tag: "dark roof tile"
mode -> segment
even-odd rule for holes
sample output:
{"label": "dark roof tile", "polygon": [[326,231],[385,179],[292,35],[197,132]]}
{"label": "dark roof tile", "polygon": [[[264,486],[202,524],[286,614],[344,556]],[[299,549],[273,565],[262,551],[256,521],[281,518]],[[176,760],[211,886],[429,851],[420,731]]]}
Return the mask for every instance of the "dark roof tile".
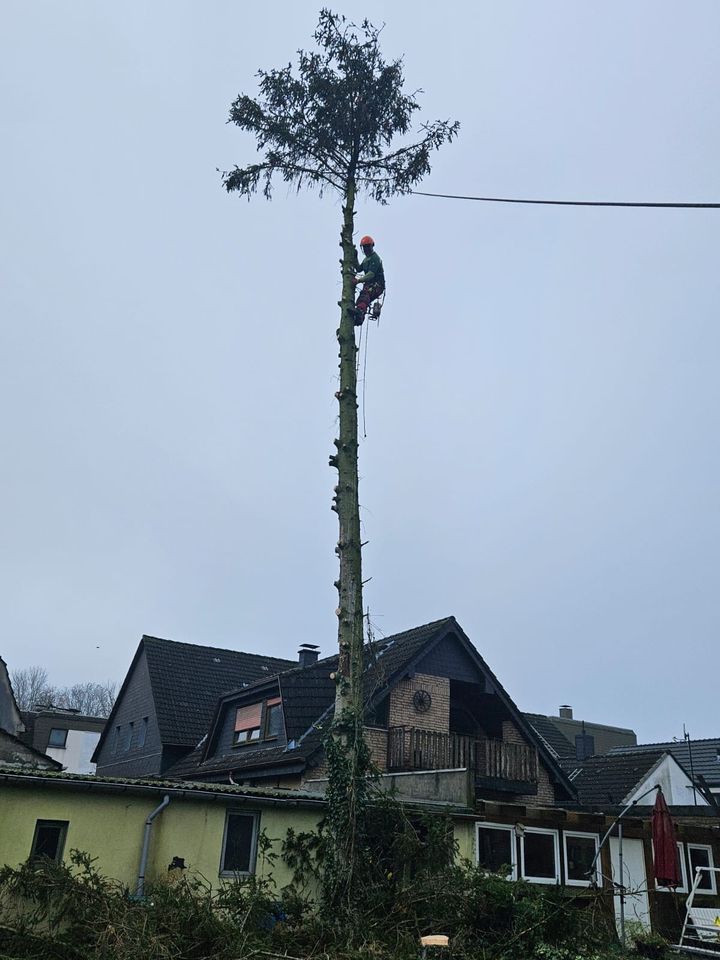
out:
{"label": "dark roof tile", "polygon": [[584,761],[563,758],[559,761],[578,792],[578,801],[585,806],[604,805],[621,805],[625,799],[648,775],[653,768],[666,753],[662,750],[656,750],[622,756],[610,755],[597,756]]}
{"label": "dark roof tile", "polygon": [[164,745],[195,746],[204,735],[218,699],[223,693],[278,674],[294,665],[295,661],[144,636],[140,642],[145,651],[161,737]]}
{"label": "dark roof tile", "polygon": [[[242,770],[267,764],[307,760],[321,745],[323,732],[332,717],[335,695],[335,682],[330,676],[337,668],[338,656],[334,655],[303,668],[295,664],[279,676],[279,681],[288,743],[295,747],[277,747],[240,753],[236,750],[222,755],[212,755],[203,763],[204,743],[167,771],[167,775],[200,777],[211,773]],[[456,622],[451,616],[365,645],[366,670],[364,684],[366,702],[386,686],[389,680],[409,665],[434,637],[438,636]],[[252,692],[252,687],[236,689],[225,698],[242,693],[249,696]],[[263,677],[254,684],[259,688],[268,677]]]}
{"label": "dark roof tile", "polygon": [[248,772],[271,766],[277,767],[278,776],[282,773],[282,765],[306,762],[322,743],[320,733],[305,739],[301,745],[294,749],[289,749],[284,745],[260,749],[236,750],[232,753],[211,757],[202,763],[202,746],[200,745],[187,756],[167,770],[163,775],[168,780],[181,779],[185,777],[198,778],[207,777],[228,776],[232,775],[234,779],[241,779],[244,771]]}
{"label": "dark roof tile", "polygon": [[555,757],[564,758],[574,757],[576,753],[575,747],[557,728],[548,716],[529,713],[523,713],[524,718],[532,725],[536,732],[546,744]]}
{"label": "dark roof tile", "polygon": [[708,784],[712,786],[720,786],[720,738],[705,738],[707,739],[692,740],[689,745],[686,741],[676,741],[638,745],[631,747],[617,747],[610,750],[608,755],[621,755],[629,753],[654,752],[660,750],[672,754],[688,773],[692,770],[695,775],[704,777]]}

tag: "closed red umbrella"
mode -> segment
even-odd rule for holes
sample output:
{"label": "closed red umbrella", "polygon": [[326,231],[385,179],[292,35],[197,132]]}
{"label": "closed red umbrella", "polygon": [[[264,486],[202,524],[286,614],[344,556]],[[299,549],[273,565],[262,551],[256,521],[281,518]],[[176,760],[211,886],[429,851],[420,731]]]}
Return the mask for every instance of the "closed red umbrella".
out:
{"label": "closed red umbrella", "polygon": [[652,832],[654,856],[654,873],[658,885],[664,887],[678,887],[681,882],[676,835],[674,826],[670,812],[663,795],[659,788],[652,814]]}

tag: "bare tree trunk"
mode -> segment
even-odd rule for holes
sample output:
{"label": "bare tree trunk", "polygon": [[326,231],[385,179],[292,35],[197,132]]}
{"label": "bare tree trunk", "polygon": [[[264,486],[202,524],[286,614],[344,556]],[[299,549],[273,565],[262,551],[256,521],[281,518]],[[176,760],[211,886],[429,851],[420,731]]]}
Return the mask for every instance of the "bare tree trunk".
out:
{"label": "bare tree trunk", "polygon": [[342,292],[340,325],[337,334],[340,350],[340,388],[337,394],[339,405],[339,439],[335,441],[337,452],[331,462],[337,466],[339,476],[336,490],[336,508],[339,519],[339,538],[336,550],[340,563],[340,573],[336,585],[339,595],[338,612],[338,632],[339,658],[337,674],[335,717],[340,721],[345,711],[350,711],[357,723],[361,723],[362,688],[363,618],[361,551],[358,485],[358,441],[356,347],[353,315],[351,311],[354,304],[354,289],[352,281],[356,265],[356,254],[353,242],[355,183],[351,176],[348,181],[343,210],[343,224],[341,233],[342,259]]}

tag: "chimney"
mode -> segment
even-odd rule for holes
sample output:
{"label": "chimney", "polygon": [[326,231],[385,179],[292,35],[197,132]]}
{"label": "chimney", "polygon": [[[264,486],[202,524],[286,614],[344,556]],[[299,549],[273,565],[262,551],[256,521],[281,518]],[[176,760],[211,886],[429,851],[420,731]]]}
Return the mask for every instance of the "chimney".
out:
{"label": "chimney", "polygon": [[581,733],[575,736],[576,758],[579,762],[589,759],[595,755],[594,737],[586,733],[585,724],[583,720],[582,724]]}
{"label": "chimney", "polygon": [[559,717],[563,719],[573,719],[573,710],[571,706],[566,704],[567,705],[560,705],[559,710]]}
{"label": "chimney", "polygon": [[307,667],[317,662],[319,655],[319,649],[318,645],[304,643],[300,645],[298,653],[298,658],[301,668]]}

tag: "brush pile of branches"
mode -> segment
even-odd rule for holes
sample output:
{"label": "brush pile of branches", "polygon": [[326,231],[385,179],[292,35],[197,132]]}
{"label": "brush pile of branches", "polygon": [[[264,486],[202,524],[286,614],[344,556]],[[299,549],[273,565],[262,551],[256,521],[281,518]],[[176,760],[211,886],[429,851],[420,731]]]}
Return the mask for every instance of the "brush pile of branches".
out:
{"label": "brush pile of branches", "polygon": [[441,932],[450,935],[453,960],[610,960],[618,956],[617,943],[598,895],[570,895],[564,889],[510,881],[456,860],[447,826],[436,817],[426,822],[397,817],[391,808],[375,811],[377,834],[385,840],[367,860],[363,892],[352,902],[330,903],[324,898],[322,881],[323,834],[299,835],[289,832],[282,844],[282,856],[294,873],[294,883],[279,891],[272,878],[273,844],[265,838],[263,846],[267,858],[263,875],[227,882],[218,890],[202,877],[187,874],[147,886],[143,900],[135,900],[121,884],[100,875],[88,854],[72,850],[68,863],[30,863],[0,870],[0,956],[28,960],[272,960],[391,960],[416,960],[420,935]]}

